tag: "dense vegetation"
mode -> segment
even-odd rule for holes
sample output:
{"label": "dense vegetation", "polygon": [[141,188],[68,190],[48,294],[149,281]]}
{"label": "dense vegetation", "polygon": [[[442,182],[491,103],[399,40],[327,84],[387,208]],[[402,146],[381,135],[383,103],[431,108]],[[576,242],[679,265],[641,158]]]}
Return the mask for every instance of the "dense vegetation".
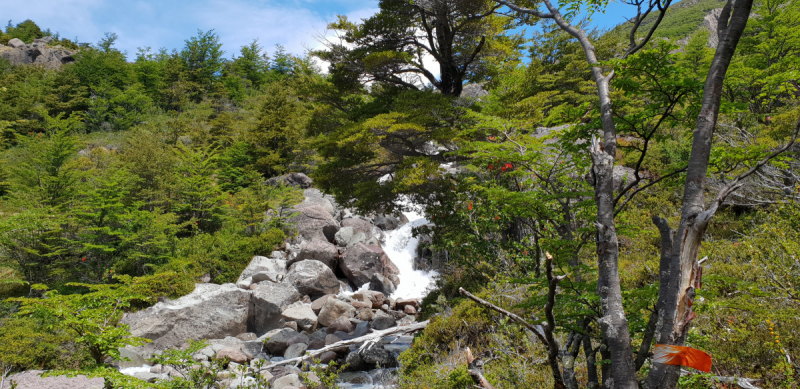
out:
{"label": "dense vegetation", "polygon": [[[162,296],[177,297],[190,292],[195,281],[206,275],[215,283],[234,281],[253,255],[268,253],[294,232],[276,212],[303,199],[298,190],[264,184],[266,179],[290,172],[305,172],[342,204],[364,211],[397,211],[404,196],[423,206],[431,224],[418,232],[433,235],[429,251],[443,262],[442,278],[425,301],[422,314],[433,323],[402,356],[401,387],[465,388],[473,384],[465,368],[465,348],[486,360],[485,375],[496,388],[547,387],[554,385],[546,350],[521,326],[460,296],[460,286],[531,321],[550,320],[563,347],[558,359],[572,363],[580,386],[607,377],[608,357],[600,331],[595,221],[597,217],[587,142],[601,125],[597,96],[581,45],[552,22],[540,21],[541,28],[526,38],[513,32],[530,17],[500,13],[494,1],[454,1],[454,33],[427,51],[440,63],[440,77],[421,68],[420,47],[436,34],[419,37],[420,23],[442,11],[418,12],[407,2],[382,1],[380,13],[357,24],[342,18],[329,27],[342,31],[346,41],[302,58],[287,54],[279,45],[269,56],[256,40],[233,55],[225,52],[215,31],[200,31],[179,50],[141,48],[135,56],[116,50],[114,33],[91,45],[59,39],[49,43],[79,49],[75,62],[56,70],[0,63],[0,213],[0,364],[18,369],[89,369],[108,374],[107,357],[118,357],[117,347],[138,342],[114,325],[121,311],[146,307]],[[620,281],[634,349],[638,350],[658,296],[660,235],[652,217],[678,223],[685,169],[706,76],[714,53],[702,17],[723,3],[700,1],[674,5],[647,46],[633,56],[619,60],[628,38],[625,27],[588,33],[604,66],[617,72],[611,83],[619,136],[616,163],[657,183],[637,186],[635,196],[625,197],[618,215]],[[708,256],[686,344],[714,355],[713,375],[759,377],[764,387],[798,387],[800,275],[796,258],[800,245],[800,188],[796,147],[764,166],[727,200],[707,230],[699,257]],[[800,8],[796,0],[757,2],[727,75],[712,154],[709,191],[715,191],[789,138],[799,117],[796,75],[800,68]],[[27,42],[51,34],[27,20],[0,33],[0,44],[16,37]],[[681,387],[717,387],[709,375],[695,374],[681,378]],[[463,82],[480,83],[480,97],[461,94]],[[553,305],[548,294],[554,273],[562,276]],[[327,72],[314,66],[314,56],[329,61]],[[408,74],[422,75],[425,84],[408,79]],[[616,192],[634,178],[628,172]]]}

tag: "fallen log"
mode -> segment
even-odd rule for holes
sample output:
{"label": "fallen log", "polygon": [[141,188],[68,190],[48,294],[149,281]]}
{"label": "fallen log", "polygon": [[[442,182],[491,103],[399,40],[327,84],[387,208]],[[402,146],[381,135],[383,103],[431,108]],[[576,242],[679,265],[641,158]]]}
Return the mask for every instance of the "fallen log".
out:
{"label": "fallen log", "polygon": [[[740,388],[745,389],[760,389],[760,387],[753,385],[761,380],[756,379],[744,378],[740,377],[720,376],[712,376],[708,379],[715,381],[717,381],[721,383],[732,384],[736,385]],[[688,375],[692,374],[691,372],[681,369],[681,375]]]}
{"label": "fallen log", "polygon": [[429,320],[424,322],[416,323],[410,325],[390,328],[385,330],[375,331],[369,334],[356,338],[342,341],[334,343],[317,350],[308,351],[304,356],[276,362],[261,368],[263,370],[283,365],[292,364],[296,365],[306,360],[308,360],[329,351],[334,351],[343,349],[355,344],[364,343],[363,347],[369,347],[384,337],[396,334],[401,334],[419,331],[427,327]]}

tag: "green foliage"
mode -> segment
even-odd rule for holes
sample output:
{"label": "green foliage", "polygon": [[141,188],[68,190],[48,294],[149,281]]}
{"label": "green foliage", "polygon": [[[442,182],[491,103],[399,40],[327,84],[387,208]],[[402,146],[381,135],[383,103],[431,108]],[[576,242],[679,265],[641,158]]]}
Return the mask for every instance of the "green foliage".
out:
{"label": "green foliage", "polygon": [[62,295],[55,291],[46,292],[44,298],[18,298],[13,300],[21,304],[18,315],[56,319],[63,328],[76,336],[75,342],[85,346],[97,366],[104,365],[107,358],[120,359],[119,348],[127,346],[137,346],[147,343],[145,339],[131,337],[126,325],[117,325],[125,309],[129,308],[132,301],[145,298],[132,292],[130,285],[132,280],[128,277],[120,277],[122,284],[108,285],[71,284],[71,286],[87,288],[90,292],[83,294]]}
{"label": "green foliage", "polygon": [[16,316],[3,319],[0,326],[0,361],[7,365],[12,365],[18,370],[39,369],[73,368],[74,358],[70,355],[71,341],[74,339],[61,328],[53,326],[58,323],[51,318],[20,317]]}
{"label": "green foliage", "polygon": [[10,22],[6,29],[5,34],[0,35],[0,44],[6,45],[12,39],[17,38],[28,44],[32,43],[34,39],[46,37],[44,36],[51,35],[43,32],[39,26],[31,20],[29,19],[15,25],[13,27]]}

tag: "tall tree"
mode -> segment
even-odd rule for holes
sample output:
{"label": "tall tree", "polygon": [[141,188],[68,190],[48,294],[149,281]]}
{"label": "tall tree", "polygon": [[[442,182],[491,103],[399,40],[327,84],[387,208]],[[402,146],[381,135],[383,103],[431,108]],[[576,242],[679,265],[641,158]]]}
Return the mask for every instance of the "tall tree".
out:
{"label": "tall tree", "polygon": [[[327,51],[319,51],[315,55],[331,63],[331,74],[341,82],[383,82],[413,88],[419,88],[422,80],[426,80],[444,95],[460,96],[465,80],[479,80],[486,72],[492,56],[508,48],[503,46],[512,41],[501,35],[510,19],[494,13],[500,7],[487,0],[424,0],[418,1],[396,0],[381,0],[379,13],[359,24],[354,23],[343,17],[328,27],[343,32],[342,42],[330,42]],[[435,59],[439,69],[438,76],[423,64],[429,58]]]}

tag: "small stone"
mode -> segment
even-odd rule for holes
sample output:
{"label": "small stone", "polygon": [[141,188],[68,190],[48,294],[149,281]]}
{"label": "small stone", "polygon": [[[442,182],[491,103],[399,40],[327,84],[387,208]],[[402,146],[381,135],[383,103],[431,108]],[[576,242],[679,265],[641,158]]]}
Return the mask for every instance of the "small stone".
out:
{"label": "small stone", "polygon": [[289,359],[300,357],[304,355],[308,347],[305,343],[296,343],[288,347],[284,354],[284,358]]}
{"label": "small stone", "polygon": [[330,294],[323,296],[313,301],[311,307],[315,314],[319,314],[319,313],[329,298],[336,298],[336,295]]}
{"label": "small stone", "polygon": [[330,334],[326,336],[325,341],[325,345],[327,346],[341,341],[341,339],[335,335],[331,334]]}
{"label": "small stone", "polygon": [[392,316],[381,311],[379,311],[375,316],[372,322],[373,328],[377,330],[384,330],[396,326],[396,319]]}
{"label": "small stone", "polygon": [[328,327],[327,332],[329,333],[333,333],[337,331],[341,331],[347,333],[351,333],[355,329],[354,325],[350,322],[349,318],[343,316],[339,318],[333,323]]}
{"label": "small stone", "polygon": [[374,317],[374,312],[371,310],[373,309],[366,308],[359,310],[357,313],[356,318],[363,321],[372,321]]}
{"label": "small stone", "polygon": [[246,332],[238,335],[235,337],[243,341],[248,341],[257,340],[258,336],[254,333],[250,332]]}
{"label": "small stone", "polygon": [[225,347],[218,352],[215,359],[223,359],[227,357],[230,361],[240,364],[244,364],[248,362],[248,357],[241,351],[235,348],[231,347]]}
{"label": "small stone", "polygon": [[327,364],[337,359],[337,355],[335,352],[331,351],[326,351],[319,356],[320,363]]}
{"label": "small stone", "polygon": [[289,328],[295,331],[298,331],[298,327],[297,322],[293,321],[289,321],[284,324],[284,328]]}
{"label": "small stone", "polygon": [[415,307],[411,305],[406,305],[404,308],[404,312],[409,315],[416,315],[417,312]]}
{"label": "small stone", "polygon": [[279,378],[274,381],[272,385],[272,389],[286,389],[290,387],[301,388],[302,384],[298,375],[296,374],[290,374]]}

